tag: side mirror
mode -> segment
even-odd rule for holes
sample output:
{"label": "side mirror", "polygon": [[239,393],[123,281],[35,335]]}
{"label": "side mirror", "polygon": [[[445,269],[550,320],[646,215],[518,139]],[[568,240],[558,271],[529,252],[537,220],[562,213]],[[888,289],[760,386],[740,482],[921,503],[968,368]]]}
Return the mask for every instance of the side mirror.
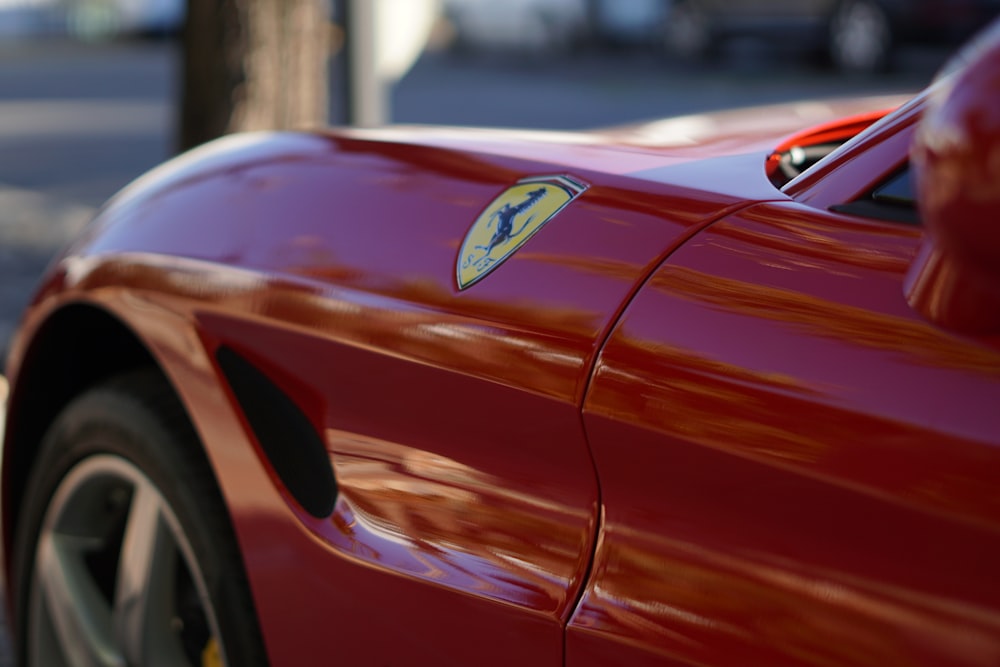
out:
{"label": "side mirror", "polygon": [[911,150],[911,162],[916,178],[918,206],[928,230],[918,257],[907,276],[906,293],[909,304],[934,323],[962,333],[977,335],[1000,334],[1000,30],[997,24],[969,46],[961,56],[966,62],[935,85]]}

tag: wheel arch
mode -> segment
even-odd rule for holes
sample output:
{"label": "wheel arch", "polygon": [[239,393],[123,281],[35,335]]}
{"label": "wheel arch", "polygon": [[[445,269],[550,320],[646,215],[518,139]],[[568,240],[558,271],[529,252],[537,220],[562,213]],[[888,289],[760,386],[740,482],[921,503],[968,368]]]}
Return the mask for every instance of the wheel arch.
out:
{"label": "wheel arch", "polygon": [[12,572],[22,572],[13,551],[15,539],[22,541],[31,513],[23,508],[30,495],[29,483],[33,466],[41,459],[48,429],[63,411],[79,397],[96,388],[123,387],[125,381],[145,381],[147,405],[177,431],[190,431],[190,435],[168,449],[180,449],[199,474],[203,489],[218,497],[214,534],[223,534],[235,550],[223,584],[211,587],[213,591],[232,590],[233,582],[246,592],[247,631],[261,639],[251,651],[252,661],[240,660],[239,664],[266,664],[267,654],[258,624],[256,606],[236,537],[233,517],[223,495],[217,472],[212,466],[190,410],[162,363],[128,322],[99,305],[83,302],[66,303],[47,315],[32,333],[19,357],[8,404],[13,419],[7,422],[3,451],[3,484],[0,490],[3,513],[4,570],[8,580],[6,591],[7,618],[17,654],[23,657],[26,627],[17,611],[24,601],[26,575],[11,579]]}
{"label": "wheel arch", "polygon": [[[28,472],[36,459],[40,444],[48,426],[64,407],[83,392],[118,374],[143,368],[156,372],[180,402],[180,397],[155,357],[130,327],[108,311],[92,304],[74,303],[65,305],[48,316],[35,332],[24,354],[9,395],[8,416],[3,452],[3,479],[2,492],[4,552],[9,555],[18,520],[18,509],[24,496]],[[4,565],[8,575],[11,564],[8,558]]]}

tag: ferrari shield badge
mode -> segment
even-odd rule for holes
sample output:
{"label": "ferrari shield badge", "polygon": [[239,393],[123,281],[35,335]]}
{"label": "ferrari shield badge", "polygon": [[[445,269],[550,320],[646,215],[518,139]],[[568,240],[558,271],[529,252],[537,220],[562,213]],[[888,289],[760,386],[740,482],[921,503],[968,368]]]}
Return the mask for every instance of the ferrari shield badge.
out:
{"label": "ferrari shield badge", "polygon": [[509,257],[545,224],[585,190],[588,185],[565,176],[543,176],[523,179],[508,189],[493,201],[476,220],[467,235],[461,248],[457,268],[457,278],[459,289],[464,289],[482,279]]}

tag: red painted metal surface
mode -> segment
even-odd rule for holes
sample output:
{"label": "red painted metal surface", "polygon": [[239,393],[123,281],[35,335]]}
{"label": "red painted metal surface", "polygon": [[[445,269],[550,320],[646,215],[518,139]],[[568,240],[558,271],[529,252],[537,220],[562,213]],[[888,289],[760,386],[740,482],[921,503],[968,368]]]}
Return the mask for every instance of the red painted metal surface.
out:
{"label": "red painted metal surface", "polygon": [[1000,46],[984,39],[981,46],[975,43],[969,48],[985,49],[972,65],[941,82],[933,93],[912,150],[915,174],[930,235],[911,271],[907,292],[910,303],[932,320],[944,326],[978,334],[1000,334],[1000,228],[996,223],[996,213],[1000,206],[1000,161],[996,156],[996,139],[1000,134],[1000,109],[996,103],[1000,96]]}
{"label": "red painted metal surface", "polygon": [[983,342],[943,332],[914,314],[903,297],[902,283],[922,233],[911,227],[862,221],[787,203],[761,205],[712,226],[673,255],[633,301],[602,354],[585,407],[585,419],[601,482],[604,522],[592,579],[569,629],[567,664],[571,667],[614,664],[809,665],[993,665],[1000,659],[1000,584],[993,573],[1000,554],[1000,411],[1000,351]]}
{"label": "red painted metal surface", "polygon": [[[763,150],[724,163],[734,173],[757,173],[715,193],[659,183],[664,174],[610,175],[576,168],[575,152],[552,145],[537,152],[568,159],[552,163],[432,146],[421,149],[394,143],[395,131],[359,136],[270,135],[234,138],[176,161],[119,195],[58,267],[30,313],[9,365],[15,379],[31,331],[63,304],[85,301],[109,311],[137,333],[177,387],[202,437],[233,517],[273,664],[298,664],[330,650],[331,634],[352,639],[337,646],[338,660],[405,664],[415,656],[445,664],[554,664],[562,653],[564,628],[585,582],[597,529],[599,491],[578,410],[596,352],[630,294],[670,251],[708,222],[758,192],[781,198],[763,177]],[[229,346],[258,366],[303,409],[325,440],[341,491],[333,514],[325,520],[310,516],[296,505],[258,449],[212,358],[219,345]],[[563,173],[579,178],[590,187],[486,279],[461,292],[454,277],[459,247],[470,225],[492,199],[523,176]],[[621,160],[641,169],[651,165],[652,153],[621,150]],[[386,627],[407,629],[391,641],[382,641]]]}

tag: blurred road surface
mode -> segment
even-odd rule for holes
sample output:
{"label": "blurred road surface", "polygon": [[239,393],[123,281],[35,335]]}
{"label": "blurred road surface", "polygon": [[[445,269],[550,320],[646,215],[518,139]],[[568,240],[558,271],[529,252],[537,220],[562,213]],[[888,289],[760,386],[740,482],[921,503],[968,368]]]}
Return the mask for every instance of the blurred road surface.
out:
{"label": "blurred road surface", "polygon": [[[424,56],[396,88],[393,102],[395,122],[579,129],[716,109],[802,99],[918,90],[929,80],[943,56],[936,52],[906,52],[901,71],[889,77],[850,79],[803,64],[795,54],[773,54],[745,44],[719,66],[682,67],[653,54],[590,52],[569,56],[540,57],[433,53]],[[0,183],[43,192],[66,202],[96,206],[125,183],[171,154],[173,123],[173,101],[176,89],[176,52],[170,43],[127,43],[96,45],[26,42],[0,45]]]}

